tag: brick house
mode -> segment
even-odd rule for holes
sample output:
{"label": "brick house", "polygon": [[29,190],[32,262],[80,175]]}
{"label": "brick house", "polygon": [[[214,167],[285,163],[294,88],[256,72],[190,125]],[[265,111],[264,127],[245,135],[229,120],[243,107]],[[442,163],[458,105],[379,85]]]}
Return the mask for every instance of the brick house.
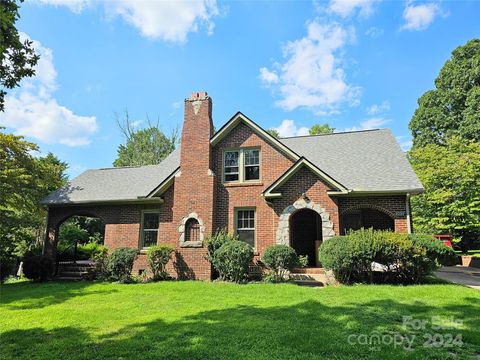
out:
{"label": "brick house", "polygon": [[73,180],[66,186],[52,193],[41,202],[48,207],[48,224],[44,253],[55,258],[59,226],[69,217],[78,215],[99,217],[105,224],[105,245],[110,249],[127,246],[140,249],[134,268],[135,273],[147,268],[145,249],[154,244],[170,244],[176,249],[173,261],[169,265],[169,270],[173,276],[180,278],[211,279],[211,266],[204,258],[206,251],[202,241],[217,229],[226,228],[254,247],[256,255],[260,256],[269,245],[286,244],[292,246],[298,253],[309,257],[309,266],[318,267],[317,250],[322,242],[349,229],[368,227],[405,232],[411,232],[409,197],[424,190],[393,135],[386,129],[276,139],[254,122],[239,112],[214,134],[212,119],[212,100],[205,92],[192,94],[185,102],[184,122],[180,147],[159,164],[149,166],[88,170]]}

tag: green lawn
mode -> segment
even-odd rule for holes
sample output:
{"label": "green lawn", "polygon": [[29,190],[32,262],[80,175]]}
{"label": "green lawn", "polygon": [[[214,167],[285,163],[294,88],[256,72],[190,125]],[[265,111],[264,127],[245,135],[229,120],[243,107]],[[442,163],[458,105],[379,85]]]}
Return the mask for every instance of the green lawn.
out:
{"label": "green lawn", "polygon": [[[453,285],[391,286],[368,286],[309,288],[286,284],[277,285],[261,284],[240,285],[220,283],[188,282],[170,282],[128,285],[80,282],[74,283],[50,283],[41,284],[22,283],[1,285],[0,330],[0,359],[219,359],[353,359],[378,358],[478,359],[480,355],[480,291]],[[450,329],[434,330],[429,322],[424,330],[402,327],[402,316],[412,316],[416,319],[430,321],[434,315],[443,321],[459,320],[464,323],[449,322]],[[387,339],[410,339],[415,335],[410,351],[392,344],[369,345],[359,344],[359,333],[370,336],[372,332]],[[424,347],[424,334],[437,334],[436,342],[450,342],[450,335],[462,337],[463,345],[457,344],[451,347]]]}

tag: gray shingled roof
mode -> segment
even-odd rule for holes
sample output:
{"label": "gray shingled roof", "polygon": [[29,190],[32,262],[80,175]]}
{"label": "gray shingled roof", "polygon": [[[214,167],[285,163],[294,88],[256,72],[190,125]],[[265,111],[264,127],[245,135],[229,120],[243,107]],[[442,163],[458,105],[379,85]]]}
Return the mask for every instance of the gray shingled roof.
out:
{"label": "gray shingled roof", "polygon": [[158,165],[154,165],[134,167],[112,168],[89,170],[86,171],[74,179],[64,187],[57,190],[48,195],[41,203],[45,205],[110,201],[123,200],[135,200],[147,195],[177,169],[180,163],[180,150],[176,149]]}
{"label": "gray shingled roof", "polygon": [[[317,167],[350,190],[372,192],[418,192],[422,190],[422,186],[396,140],[389,129],[339,133],[326,135],[283,138],[279,140],[300,156],[304,157],[314,163]],[[158,165],[134,167],[100,169],[87,171],[75,178],[66,186],[53,192],[41,202],[45,205],[127,200],[135,200],[146,196],[173,173],[180,165],[180,152],[178,148]]]}
{"label": "gray shingled roof", "polygon": [[297,137],[280,139],[280,141],[301,156],[305,157],[326,173],[350,190],[356,191],[379,192],[419,192],[423,189],[422,185],[413,170],[395,138],[389,129],[337,133],[325,135]]}

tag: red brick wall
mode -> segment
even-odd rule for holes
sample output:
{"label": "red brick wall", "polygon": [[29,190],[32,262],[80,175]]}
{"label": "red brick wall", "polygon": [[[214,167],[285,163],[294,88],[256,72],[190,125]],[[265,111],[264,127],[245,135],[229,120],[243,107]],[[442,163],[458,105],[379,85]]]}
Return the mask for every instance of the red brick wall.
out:
{"label": "red brick wall", "polygon": [[[292,161],[254,132],[246,125],[241,123],[213,148],[213,170],[216,174],[215,181],[215,192],[216,196],[214,218],[215,228],[226,228],[230,231],[234,232],[234,209],[241,207],[254,207],[256,211],[256,243],[257,251],[262,252],[267,246],[275,244],[276,220],[277,215],[272,207],[268,205],[262,196],[262,192],[287,170],[293,163]],[[261,160],[260,180],[258,184],[222,183],[222,168],[223,150],[241,147],[259,147]]]}

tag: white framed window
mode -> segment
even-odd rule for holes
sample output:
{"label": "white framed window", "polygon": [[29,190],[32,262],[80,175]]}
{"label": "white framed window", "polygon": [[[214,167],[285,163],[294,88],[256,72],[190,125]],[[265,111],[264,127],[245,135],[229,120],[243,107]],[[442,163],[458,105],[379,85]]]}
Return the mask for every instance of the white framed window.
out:
{"label": "white framed window", "polygon": [[141,234],[141,248],[147,248],[156,245],[157,243],[159,227],[160,214],[159,211],[153,210],[142,211]]}
{"label": "white framed window", "polygon": [[239,165],[240,157],[240,151],[236,150],[237,151],[226,151],[224,154],[224,179],[226,182],[237,181],[239,180],[239,175],[240,163]]}
{"label": "white framed window", "polygon": [[260,149],[256,148],[246,148],[244,149],[228,150],[224,152],[223,161],[223,178],[224,182],[243,182],[260,181]]}
{"label": "white framed window", "polygon": [[240,209],[235,209],[235,231],[240,241],[243,241],[255,248],[256,238],[256,210],[253,208],[242,208]]}

